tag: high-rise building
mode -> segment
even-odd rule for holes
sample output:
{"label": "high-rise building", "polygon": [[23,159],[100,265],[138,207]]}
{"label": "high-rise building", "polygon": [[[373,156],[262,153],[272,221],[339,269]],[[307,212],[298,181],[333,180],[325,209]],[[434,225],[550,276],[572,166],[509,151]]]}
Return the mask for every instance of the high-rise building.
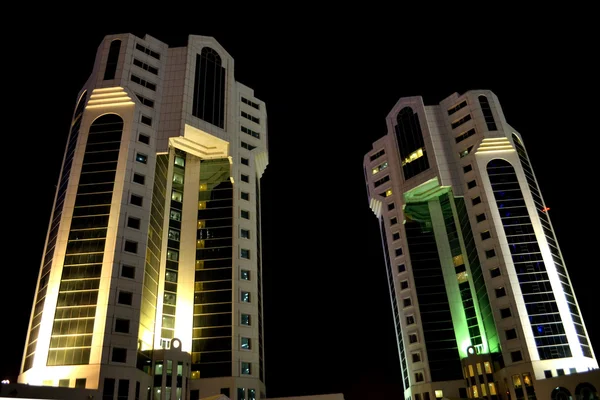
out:
{"label": "high-rise building", "polygon": [[532,400],[536,398],[554,399],[594,392],[593,384],[569,381],[568,375],[584,381],[600,380],[599,370],[548,213],[520,134],[507,123],[496,96],[491,91],[475,90],[460,95],[455,93],[436,105],[425,106],[421,97],[400,98],[387,117],[387,135],[376,141],[363,162],[370,206],[379,220],[394,318],[401,371],[406,399],[421,400],[448,397]]}
{"label": "high-rise building", "polygon": [[107,35],[100,44],[91,75],[77,97],[44,250],[19,381],[33,385],[76,387],[98,390],[103,399],[189,399],[224,394],[235,400],[265,398],[261,272],[260,179],[268,163],[265,103],[254,96],[253,90],[234,80],[234,60],[214,38],[190,35],[186,47],[172,47],[148,35],[142,38],[129,34]]}

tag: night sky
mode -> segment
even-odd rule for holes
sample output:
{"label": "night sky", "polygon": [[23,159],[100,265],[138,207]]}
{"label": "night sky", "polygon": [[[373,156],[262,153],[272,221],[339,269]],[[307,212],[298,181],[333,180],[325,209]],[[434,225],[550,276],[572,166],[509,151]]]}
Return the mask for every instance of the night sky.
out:
{"label": "night sky", "polygon": [[[508,122],[521,133],[549,211],[594,349],[600,353],[600,325],[597,311],[599,271],[595,225],[599,223],[596,206],[598,133],[597,100],[590,101],[593,80],[597,75],[592,36],[578,27],[559,32],[548,26],[532,26],[524,21],[507,21],[502,30],[467,18],[437,32],[392,21],[375,20],[378,30],[360,30],[363,21],[338,19],[333,23],[317,17],[299,22],[275,18],[266,26],[247,19],[219,28],[222,21],[204,16],[194,24],[171,20],[177,30],[148,19],[146,27],[129,25],[126,18],[101,23],[93,21],[31,23],[27,28],[31,39],[5,43],[4,117],[2,170],[5,177],[3,263],[0,292],[3,315],[0,378],[17,378],[54,195],[76,96],[92,70],[97,47],[105,34],[128,32],[151,35],[173,46],[185,44],[188,33],[215,37],[235,60],[235,79],[254,89],[256,96],[267,103],[270,162],[262,179],[264,299],[267,395],[271,397],[343,392],[347,400],[370,398],[402,398],[401,378],[378,223],[368,204],[362,169],[362,157],[385,132],[385,117],[400,97],[422,95],[426,104],[435,104],[454,92],[462,93],[472,89],[490,89],[498,96]],[[584,51],[569,44],[576,41]]]}

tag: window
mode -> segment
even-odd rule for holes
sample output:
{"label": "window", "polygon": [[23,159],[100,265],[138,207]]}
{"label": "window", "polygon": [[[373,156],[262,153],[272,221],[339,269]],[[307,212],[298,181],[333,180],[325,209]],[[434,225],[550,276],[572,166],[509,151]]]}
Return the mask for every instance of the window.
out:
{"label": "window", "polygon": [[491,238],[491,235],[489,231],[485,231],[481,233],[481,240],[485,240]]}
{"label": "window", "polygon": [[241,301],[246,303],[250,303],[251,301],[251,296],[250,292],[244,291],[242,291],[241,294]]}
{"label": "window", "polygon": [[173,182],[180,185],[184,183],[184,177],[183,175],[178,173],[174,173],[173,178]]}
{"label": "window", "polygon": [[376,187],[380,186],[385,183],[389,181],[390,179],[389,175],[386,175],[386,176],[374,182],[374,187]]}
{"label": "window", "polygon": [[486,217],[484,213],[476,215],[476,220],[477,222],[481,222],[487,219],[486,218]]}
{"label": "window", "polygon": [[395,241],[400,239],[400,233],[398,232],[394,232],[392,236],[393,240]]}
{"label": "window", "polygon": [[250,212],[246,210],[241,210],[241,217],[245,219],[250,219]]}
{"label": "window", "polygon": [[389,203],[387,207],[388,207],[388,211],[390,211],[394,209],[395,209],[395,204],[393,203]]}
{"label": "window", "polygon": [[160,60],[160,54],[151,50],[150,49],[145,47],[138,43],[136,43],[136,50],[138,50],[150,56],[159,60]]}
{"label": "window", "polygon": [[405,281],[401,281],[400,284],[401,290],[407,289],[409,286],[408,280],[403,280]]}
{"label": "window", "polygon": [[250,196],[249,193],[245,192],[241,192],[241,198],[244,200],[248,201],[250,200]]}
{"label": "window", "polygon": [[130,321],[126,319],[122,319],[118,318],[115,320],[115,324],[114,331],[120,333],[129,333],[130,325]]}
{"label": "window", "polygon": [[501,275],[501,271],[500,271],[499,267],[494,268],[490,269],[490,274],[492,278],[493,278],[497,277]]}
{"label": "window", "polygon": [[498,298],[506,296],[506,291],[504,287],[499,287],[501,288],[496,288],[495,291],[496,298]]}
{"label": "window", "polygon": [[179,253],[177,250],[167,248],[167,260],[177,262]]}
{"label": "window", "polygon": [[395,250],[395,256],[398,257],[403,255],[403,250],[402,248],[398,248],[396,249]]}
{"label": "window", "polygon": [[248,314],[241,314],[240,324],[246,326],[250,326],[251,324],[251,316]]}
{"label": "window", "polygon": [[452,129],[455,129],[460,126],[472,119],[472,118],[470,114],[468,114],[463,117],[455,121],[451,124]]}
{"label": "window", "polygon": [[141,123],[146,124],[144,125],[152,126],[152,118],[149,117],[144,115],[141,115],[141,120],[140,118]]}
{"label": "window", "polygon": [[383,149],[378,152],[370,156],[370,161],[373,161],[385,154],[385,150]]}
{"label": "window", "polygon": [[468,155],[472,149],[473,147],[474,146],[469,146],[468,148],[463,150],[460,152],[459,153],[459,157],[462,158]]}
{"label": "window", "polygon": [[472,166],[473,165],[469,164],[465,166],[463,166],[463,171],[464,173],[468,173],[468,172],[472,171]]}
{"label": "window", "polygon": [[163,302],[163,304],[172,305],[176,305],[176,294],[172,293],[164,293]]}
{"label": "window", "polygon": [[422,372],[416,372],[415,374],[415,378],[416,382],[420,382],[424,381],[424,377]]}
{"label": "window", "polygon": [[496,256],[495,250],[493,249],[489,249],[491,250],[487,250],[485,251],[486,257],[487,259],[492,258]]}
{"label": "window", "polygon": [[551,378],[553,377],[552,370],[544,370],[545,379],[546,378]]}
{"label": "window", "polygon": [[77,378],[75,382],[75,388],[85,388],[86,382],[86,378]]}
{"label": "window", "polygon": [[133,176],[133,182],[136,183],[144,185],[145,183],[145,176],[137,173],[134,173]]}
{"label": "window", "polygon": [[129,278],[131,279],[135,279],[135,267],[127,265],[122,265],[121,273],[121,277]]}
{"label": "window", "polygon": [[59,387],[69,387],[70,379],[60,379],[59,382]]}
{"label": "window", "polygon": [[396,217],[394,217],[390,219],[390,225],[394,225],[398,223],[398,221]]}
{"label": "window", "polygon": [[477,196],[471,199],[472,203],[473,207],[474,206],[481,203],[482,201],[480,196]]}
{"label": "window", "polygon": [[174,163],[176,165],[181,167],[185,167],[185,158],[181,156],[175,156]]}
{"label": "window", "polygon": [[404,307],[408,307],[412,305],[412,302],[410,297],[406,298],[404,298],[403,301],[403,305]]}
{"label": "window", "polygon": [[246,229],[241,229],[240,234],[241,238],[251,239],[250,238],[250,231]]}
{"label": "window", "polygon": [[138,137],[138,141],[145,144],[149,145],[150,143],[150,137],[147,135],[140,133],[139,133]]}
{"label": "window", "polygon": [[125,348],[113,348],[112,361],[114,362],[118,362],[125,363],[126,361],[127,353],[127,349]]}
{"label": "window", "polygon": [[170,240],[179,241],[180,239],[180,231],[179,231],[175,229],[169,228],[168,233],[168,239]]}
{"label": "window", "polygon": [[136,96],[141,103],[146,106],[152,108],[154,107],[154,101],[150,99],[144,97],[136,93]]}
{"label": "window", "polygon": [[372,169],[372,174],[376,174],[381,171],[387,168],[389,164],[388,163],[387,161]]}
{"label": "window", "polygon": [[[256,400],[256,390],[254,389],[248,389],[248,400]],[[265,398],[266,397],[263,393],[261,396],[261,398]]]}
{"label": "window", "polygon": [[250,279],[250,272],[251,271],[242,269],[240,275],[241,275],[241,279],[244,280],[249,281]]}
{"label": "window", "polygon": [[489,131],[493,131],[497,130],[497,126],[496,126],[490,106],[489,102],[486,96],[480,95],[479,97],[479,101],[486,124]]}
{"label": "window", "polygon": [[255,131],[245,127],[246,126],[241,126],[241,131],[250,135],[258,139],[260,139],[260,133],[259,133]]}
{"label": "window", "polygon": [[242,337],[241,340],[241,348],[244,349],[251,349],[251,340],[250,338]]}
{"label": "window", "polygon": [[474,128],[472,128],[467,131],[462,133],[455,138],[455,141],[457,144],[472,136],[476,134],[476,132]]}
{"label": "window", "polygon": [[142,207],[141,206],[143,205],[143,197],[135,194],[131,194],[130,199],[130,204],[131,204]]}
{"label": "window", "polygon": [[398,272],[399,273],[401,273],[406,271],[406,269],[405,264],[400,264],[397,266]]}
{"label": "window", "polygon": [[506,339],[509,340],[515,339],[517,338],[517,334],[516,329],[512,328],[513,329],[505,330]]}
{"label": "window", "polygon": [[[238,392],[237,399],[240,400],[246,400],[246,397],[245,388],[238,388],[237,391]],[[199,400],[199,395],[198,398]]]}
{"label": "window", "polygon": [[136,161],[145,164],[147,164],[147,155],[141,153],[137,153],[136,156]]}
{"label": "window", "polygon": [[248,249],[241,249],[241,258],[250,259],[250,250]]}
{"label": "window", "polygon": [[253,102],[243,97],[241,97],[241,101],[246,104],[251,106],[252,107],[256,109],[260,109],[259,106],[259,104]]}
{"label": "window", "polygon": [[577,369],[575,368],[569,368],[569,373],[571,374],[575,374],[577,373]]}
{"label": "window", "polygon": [[[467,104],[466,100],[463,100],[462,102],[454,106],[447,110],[449,116],[453,114],[459,110],[467,106]],[[436,397],[438,397],[437,395],[436,393]],[[441,396],[439,397],[444,397],[442,396]]]}
{"label": "window", "polygon": [[132,305],[133,293],[131,292],[124,291],[120,291],[119,290],[117,303],[119,304],[128,305]]}
{"label": "window", "polygon": [[246,149],[248,150],[252,150],[257,147],[256,146],[248,144],[248,143],[242,141],[241,143],[241,147]]}
{"label": "window", "polygon": [[127,227],[134,229],[140,229],[141,221],[139,218],[129,217],[128,216]]}
{"label": "window", "polygon": [[132,253],[137,253],[138,247],[138,243],[133,241],[126,240],[125,243],[124,247],[124,251]]}
{"label": "window", "polygon": [[510,308],[503,308],[501,309],[500,310],[501,318],[503,319],[511,317],[512,315]]}
{"label": "window", "polygon": [[412,353],[412,361],[413,363],[420,362],[421,362],[421,357],[420,353]]}
{"label": "window", "polygon": [[244,174],[241,174],[241,178],[242,182],[249,183],[249,176]]}
{"label": "window", "polygon": [[[557,372],[557,376],[564,376],[565,374],[564,369],[560,368],[562,369],[558,369],[556,370]],[[511,354],[512,356],[512,353]]]}
{"label": "window", "polygon": [[147,71],[155,75],[158,75],[158,69],[135,58],[134,57],[133,63],[134,65]]}
{"label": "window", "polygon": [[241,158],[241,163],[244,165],[249,166],[249,159],[242,157]]}
{"label": "window", "polygon": [[523,360],[523,359],[521,351],[514,351],[510,353],[512,362],[518,362]]}
{"label": "window", "polygon": [[[230,397],[230,388],[221,388],[220,390],[220,394],[222,394],[228,397],[229,399]],[[178,397],[176,398],[180,398],[182,397]]]}
{"label": "window", "polygon": [[241,111],[241,116],[253,122],[258,124],[260,123],[260,119],[243,111]]}
{"label": "window", "polygon": [[417,343],[418,341],[418,337],[416,333],[412,333],[414,334],[409,334],[409,343],[412,344]]}
{"label": "window", "polygon": [[241,362],[241,374],[244,375],[251,375],[251,363],[247,362]]}
{"label": "window", "polygon": [[171,197],[173,201],[182,202],[183,198],[183,193],[179,191],[173,190],[172,189],[172,193]]}
{"label": "window", "polygon": [[435,390],[435,395],[436,399],[440,399],[444,397],[443,392],[443,390]]}
{"label": "window", "polygon": [[477,186],[477,184],[475,180],[474,180],[467,182],[468,189],[471,189]]}
{"label": "window", "polygon": [[484,363],[484,369],[486,374],[491,374],[492,372],[491,366],[490,362],[486,361]]}
{"label": "window", "polygon": [[406,319],[406,323],[407,325],[411,325],[415,323],[415,319],[414,316],[410,315],[412,316],[407,316]]}
{"label": "window", "polygon": [[181,212],[176,210],[171,209],[170,212],[170,219],[178,221],[181,221]]}
{"label": "window", "polygon": [[104,77],[103,80],[110,80],[114,79],[118,63],[119,56],[121,45],[121,40],[113,40],[110,45],[107,60]]}
{"label": "window", "polygon": [[156,84],[153,83],[139,77],[133,74],[131,74],[131,78],[130,76],[131,81],[141,86],[149,89],[153,91],[156,91]]}
{"label": "window", "polygon": [[176,283],[177,281],[177,272],[175,271],[167,270],[165,274],[165,280],[168,282]]}

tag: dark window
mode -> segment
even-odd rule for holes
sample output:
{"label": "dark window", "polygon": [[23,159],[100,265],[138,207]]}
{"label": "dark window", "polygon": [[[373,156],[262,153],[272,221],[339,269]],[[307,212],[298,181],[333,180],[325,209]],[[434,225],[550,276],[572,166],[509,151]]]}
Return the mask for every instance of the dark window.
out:
{"label": "dark window", "polygon": [[121,276],[126,278],[135,279],[135,267],[127,265],[122,265],[121,274]]}
{"label": "dark window", "polygon": [[455,141],[457,144],[472,136],[476,134],[476,132],[474,128],[472,128],[456,137],[455,140]]}
{"label": "dark window", "polygon": [[469,189],[473,188],[477,186],[477,184],[475,180],[474,180],[467,182],[468,189]]}
{"label": "dark window", "polygon": [[133,241],[126,240],[125,243],[124,247],[124,251],[133,253],[137,253],[138,247],[138,243]]}
{"label": "dark window", "polygon": [[397,267],[398,273],[401,273],[406,271],[406,269],[405,264],[399,264]]}
{"label": "dark window", "polygon": [[241,374],[244,375],[251,375],[251,363],[247,362],[241,362]]}
{"label": "dark window", "polygon": [[501,272],[499,268],[500,267],[495,267],[497,268],[490,269],[490,274],[492,278],[499,277],[497,276],[501,276]]}
{"label": "dark window", "polygon": [[138,50],[150,56],[159,60],[160,60],[160,54],[151,50],[150,49],[145,47],[138,43],[136,43],[136,50]]}
{"label": "dark window", "polygon": [[249,105],[254,108],[259,110],[260,109],[259,104],[253,102],[243,97],[241,97],[241,101],[246,104]]}
{"label": "dark window", "polygon": [[241,158],[241,163],[244,165],[249,166],[249,159],[242,157]]}
{"label": "dark window", "polygon": [[130,199],[130,204],[136,205],[141,207],[143,203],[143,197],[135,194],[131,194]]}
{"label": "dark window", "polygon": [[390,219],[390,225],[394,225],[398,223],[398,221],[396,217],[394,217]]}
{"label": "dark window", "polygon": [[248,150],[252,150],[257,147],[256,146],[248,144],[248,143],[242,141],[241,143],[241,147],[246,149]]}
{"label": "dark window", "polygon": [[69,387],[70,379],[60,379],[59,382],[59,387]]}
{"label": "dark window", "polygon": [[378,152],[370,156],[370,161],[373,161],[385,154],[385,150],[383,149]]}
{"label": "dark window", "polygon": [[390,179],[389,175],[387,175],[382,178],[374,182],[374,187],[377,187],[389,181]]}
{"label": "dark window", "polygon": [[513,329],[505,330],[506,339],[508,340],[515,339],[517,338],[517,333],[515,328],[511,328]]}
{"label": "dark window", "polygon": [[225,68],[222,67],[222,62],[221,58],[216,51],[208,47],[204,47],[200,54],[196,54],[196,64],[194,84],[192,114],[197,117],[220,128],[224,128],[225,88]]}
{"label": "dark window", "polygon": [[510,353],[512,362],[518,362],[523,360],[523,358],[521,352],[522,351],[514,351]]}
{"label": "dark window", "polygon": [[467,106],[467,104],[466,100],[463,100],[462,102],[448,109],[448,115],[452,115],[453,114],[459,110]]}
{"label": "dark window", "polygon": [[141,103],[146,106],[152,108],[154,107],[154,101],[150,99],[148,99],[138,94],[136,94],[136,96]]}
{"label": "dark window", "polygon": [[249,211],[243,210],[241,210],[241,217],[245,219],[250,219],[250,215]]}
{"label": "dark window", "polygon": [[469,146],[469,147],[465,149],[460,152],[459,153],[459,157],[462,158],[468,155],[472,149],[473,147],[474,146]]}
{"label": "dark window", "polygon": [[411,315],[406,317],[406,321],[407,325],[410,325],[415,323],[415,319],[414,316]]}
{"label": "dark window", "polygon": [[486,217],[484,213],[476,215],[476,220],[477,222],[481,222],[487,219],[486,218]]}
{"label": "dark window", "polygon": [[86,382],[86,378],[77,378],[75,382],[75,388],[85,388]]}
{"label": "dark window", "polygon": [[230,388],[221,388],[220,390],[220,394],[222,394],[228,397],[230,397]]}
{"label": "dark window", "polygon": [[241,275],[241,279],[244,280],[249,281],[250,279],[250,271],[248,270],[243,270],[242,268],[240,275]]}
{"label": "dark window", "polygon": [[564,376],[565,374],[564,369],[560,368],[562,369],[558,369],[556,370],[557,372],[557,376]]}
{"label": "dark window", "polygon": [[140,229],[141,221],[139,218],[129,217],[128,218],[127,227],[135,229]]}
{"label": "dark window", "polygon": [[147,135],[140,133],[138,136],[138,141],[145,144],[149,144],[150,142],[150,137]]}
{"label": "dark window", "polygon": [[241,314],[241,319],[240,321],[241,325],[248,326],[252,325],[251,324],[251,316],[248,314]]}
{"label": "dark window", "polygon": [[412,361],[413,363],[420,362],[421,360],[421,358],[420,353],[413,353],[412,356]]}
{"label": "dark window", "polygon": [[408,307],[412,305],[412,303],[411,298],[404,298],[403,301],[403,305],[404,307]]}
{"label": "dark window", "polygon": [[403,253],[403,252],[402,248],[397,248],[396,250],[395,248],[395,253],[396,257],[398,257],[402,255]]}
{"label": "dark window", "polygon": [[395,128],[397,141],[401,157],[401,162],[405,180],[406,180],[428,169],[429,165],[425,148],[423,136],[419,120],[418,114],[414,112],[410,107],[405,107],[399,111],[396,118],[397,122]]}
{"label": "dark window", "polygon": [[140,174],[134,173],[133,176],[133,182],[140,184],[145,184],[145,176]]}
{"label": "dark window", "polygon": [[394,232],[392,236],[393,240],[395,241],[400,239],[400,233],[398,232]]}
{"label": "dark window", "polygon": [[[250,135],[255,138],[260,139],[260,133],[250,129],[244,126],[241,126],[241,131]],[[256,119],[257,121],[259,120],[257,119]],[[252,118],[254,118],[253,116]]]}
{"label": "dark window", "polygon": [[545,378],[551,378],[553,377],[552,372],[551,370],[545,370],[544,372]]}
{"label": "dark window", "polygon": [[496,298],[498,298],[506,296],[506,291],[504,287],[499,287],[501,288],[496,288],[495,291]]}
{"label": "dark window", "polygon": [[119,362],[124,363],[126,362],[127,350],[126,348],[113,348],[112,361],[115,362]]}
{"label": "dark window", "polygon": [[130,325],[130,321],[126,319],[121,319],[117,318],[115,322],[115,326],[114,328],[115,332],[124,333],[129,333]]}
{"label": "dark window", "polygon": [[409,284],[407,280],[405,280],[400,282],[400,286],[401,290],[407,289],[409,286]]}
{"label": "dark window", "polygon": [[111,42],[109,50],[105,72],[104,76],[104,80],[109,80],[114,79],[118,63],[119,54],[121,45],[121,40],[115,40]]}
{"label": "dark window", "polygon": [[146,164],[147,162],[147,155],[139,153],[137,153],[136,156],[136,161],[141,163]]}
{"label": "dark window", "polygon": [[243,238],[250,239],[250,231],[246,229],[241,229],[241,237]]}
{"label": "dark window", "polygon": [[241,192],[241,199],[249,201],[250,200],[250,196],[249,193],[245,192]]}
{"label": "dark window", "polygon": [[129,384],[129,380],[125,380],[121,379],[119,380],[118,391],[118,395],[117,400],[128,400]]}
{"label": "dark window", "polygon": [[254,116],[243,111],[241,111],[241,116],[249,120],[258,124],[260,123],[260,122],[259,118],[255,117]]}
{"label": "dark window", "polygon": [[142,123],[149,126],[152,126],[152,118],[148,117],[149,116],[142,115],[140,120],[141,122]]}
{"label": "dark window", "polygon": [[489,102],[486,96],[480,95],[479,98],[479,102],[489,131],[493,131],[497,130],[497,127],[494,120],[493,114],[492,114]]}
{"label": "dark window", "polygon": [[241,340],[241,348],[244,349],[251,349],[251,339],[246,337],[242,337]]}
{"label": "dark window", "polygon": [[123,291],[119,291],[118,296],[118,301],[116,301],[120,304],[127,305],[132,305],[133,296],[132,292]]}
{"label": "dark window", "polygon": [[137,59],[134,58],[133,63],[134,65],[147,71],[155,75],[158,75],[158,69]]}
{"label": "dark window", "polygon": [[395,209],[395,204],[393,203],[389,203],[388,206],[388,211],[390,211],[394,209]]}
{"label": "dark window", "polygon": [[491,235],[489,231],[485,231],[481,233],[481,240],[485,240],[491,238]]}
{"label": "dark window", "polygon": [[500,310],[501,318],[503,319],[511,317],[512,315],[510,308],[503,308],[501,309]]}
{"label": "dark window", "polygon": [[471,199],[472,201],[472,205],[476,205],[481,203],[481,199],[480,196],[478,196],[476,197]]}
{"label": "dark window", "polygon": [[241,174],[241,180],[246,183],[249,183],[249,176],[244,174]]}
{"label": "dark window", "polygon": [[424,381],[424,377],[422,372],[416,372],[415,375],[415,380],[416,382],[420,382]]}
{"label": "dark window", "polygon": [[241,254],[241,258],[250,259],[250,250],[248,249],[241,249],[240,256]]}
{"label": "dark window", "polygon": [[102,400],[113,400],[114,396],[115,386],[115,379],[109,378],[105,378],[104,381],[103,389]]}
{"label": "dark window", "polygon": [[463,166],[463,172],[466,173],[470,172],[473,169],[471,164],[467,164],[469,165]]}
{"label": "dark window", "polygon": [[487,258],[492,258],[496,256],[495,250],[493,249],[489,249],[491,250],[486,250],[485,253]]}
{"label": "dark window", "polygon": [[468,114],[463,117],[455,121],[451,124],[452,129],[455,129],[460,126],[472,119],[472,118],[470,114]]}
{"label": "dark window", "polygon": [[417,334],[409,334],[409,342],[410,344],[417,343],[418,341],[418,339]]}
{"label": "dark window", "polygon": [[132,74],[130,80],[131,78],[131,81],[139,85],[147,88],[153,91],[156,91],[156,84],[153,83]]}

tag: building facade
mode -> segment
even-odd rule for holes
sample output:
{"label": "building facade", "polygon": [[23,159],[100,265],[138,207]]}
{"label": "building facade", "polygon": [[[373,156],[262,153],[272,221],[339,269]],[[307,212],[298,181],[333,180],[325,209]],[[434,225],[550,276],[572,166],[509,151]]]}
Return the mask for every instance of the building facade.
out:
{"label": "building facade", "polygon": [[551,387],[542,381],[572,374],[573,393],[580,382],[579,392],[596,392],[583,382],[593,376],[598,380],[598,367],[553,228],[521,136],[506,121],[497,98],[491,91],[478,90],[449,96],[437,105],[425,106],[421,97],[401,98],[387,116],[387,135],[375,142],[363,162],[370,206],[379,221],[397,338],[397,342],[406,399],[425,400],[442,397],[524,399],[555,398],[555,393],[544,393],[540,388]]}
{"label": "building facade", "polygon": [[222,394],[236,400],[265,398],[261,270],[260,179],[268,163],[265,103],[255,97],[253,90],[234,80],[234,60],[214,38],[190,35],[186,46],[172,48],[147,34],[143,39],[128,33],[106,36],[99,47],[92,72],[77,98],[47,237],[19,380],[21,384],[74,387],[96,390],[106,399],[195,399]]}

